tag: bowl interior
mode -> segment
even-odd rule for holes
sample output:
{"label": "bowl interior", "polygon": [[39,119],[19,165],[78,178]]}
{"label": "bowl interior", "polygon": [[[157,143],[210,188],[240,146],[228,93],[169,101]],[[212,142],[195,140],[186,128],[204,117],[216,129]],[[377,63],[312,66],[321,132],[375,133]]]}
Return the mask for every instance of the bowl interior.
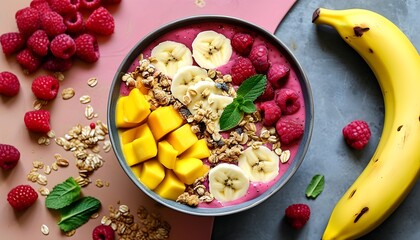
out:
{"label": "bowl interior", "polygon": [[[141,40],[133,47],[120,65],[114,78],[110,90],[108,101],[108,114],[107,118],[109,129],[109,134],[113,149],[121,166],[129,178],[145,193],[150,197],[163,205],[178,211],[194,215],[207,216],[218,216],[230,214],[238,212],[254,207],[268,198],[275,193],[285,185],[298,169],[302,162],[307,151],[312,133],[313,123],[313,101],[310,86],[306,76],[301,66],[290,50],[277,38],[272,34],[261,28],[243,20],[224,16],[207,15],[187,18],[170,23],[149,34]],[[130,68],[147,46],[163,34],[177,28],[187,27],[192,24],[203,23],[207,22],[218,22],[232,25],[251,30],[264,38],[274,46],[279,49],[289,62],[295,72],[301,87],[304,100],[305,112],[305,125],[304,134],[298,149],[298,151],[288,169],[280,179],[269,189],[254,199],[239,204],[217,208],[193,208],[176,202],[171,200],[164,199],[149,189],[140,182],[132,172],[123,155],[118,130],[115,124],[115,120],[116,102],[120,95],[121,85],[121,78],[123,74],[128,72]]]}

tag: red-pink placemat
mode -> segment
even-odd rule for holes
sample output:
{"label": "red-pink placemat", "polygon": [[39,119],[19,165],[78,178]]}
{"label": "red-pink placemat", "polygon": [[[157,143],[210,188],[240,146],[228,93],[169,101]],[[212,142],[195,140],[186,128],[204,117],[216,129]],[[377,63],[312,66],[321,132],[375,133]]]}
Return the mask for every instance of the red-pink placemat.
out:
{"label": "red-pink placemat", "polygon": [[[112,36],[100,39],[101,59],[94,65],[75,64],[71,70],[65,73],[65,79],[61,84],[60,89],[73,87],[77,95],[69,100],[63,100],[59,97],[44,108],[51,110],[52,119],[51,123],[57,137],[63,136],[76,124],[86,125],[95,120],[106,122],[106,107],[109,88],[114,75],[121,61],[132,47],[144,36],[158,27],[167,23],[183,17],[205,14],[227,15],[247,20],[268,30],[274,32],[279,23],[296,0],[277,0],[255,1],[222,0],[123,0],[120,4],[109,8],[115,19],[116,29]],[[28,76],[24,75],[14,56],[6,57],[0,53],[0,71],[11,71],[19,77],[21,85],[20,93],[16,97],[10,98],[0,96],[0,142],[15,145],[21,151],[21,160],[17,167],[8,172],[0,171],[0,209],[1,213],[0,224],[1,239],[68,239],[60,231],[57,225],[57,215],[45,208],[44,197],[40,196],[35,205],[22,212],[14,212],[6,201],[7,192],[13,187],[20,184],[31,184],[36,190],[41,186],[27,181],[26,176],[32,168],[32,161],[39,160],[50,166],[55,160],[54,154],[58,153],[70,160],[70,166],[47,175],[49,189],[71,176],[76,177],[78,173],[72,154],[55,144],[53,138],[48,146],[37,144],[39,135],[29,134],[24,125],[23,118],[25,112],[33,109],[34,97],[30,89],[32,80],[37,76],[46,73],[41,71]],[[106,163],[91,176],[92,181],[99,179],[109,183],[108,187],[98,188],[93,183],[82,189],[84,195],[94,196],[103,203],[99,218],[93,219],[78,229],[72,239],[90,239],[92,229],[99,224],[101,217],[108,214],[108,206],[118,206],[119,203],[128,205],[134,215],[138,206],[145,206],[150,212],[160,214],[171,226],[170,239],[210,239],[213,225],[213,218],[187,215],[158,205],[141,191],[127,178],[112,152],[100,152]],[[0,16],[0,34],[17,30],[14,15],[17,10],[30,5],[30,0],[24,1],[0,1],[2,12]],[[88,121],[83,114],[86,106],[80,103],[79,99],[83,95],[88,95],[92,98],[91,105],[98,117]],[[87,85],[87,80],[92,77],[98,78],[98,85],[92,88]],[[49,236],[44,236],[40,229],[42,224],[46,224],[50,230]]]}

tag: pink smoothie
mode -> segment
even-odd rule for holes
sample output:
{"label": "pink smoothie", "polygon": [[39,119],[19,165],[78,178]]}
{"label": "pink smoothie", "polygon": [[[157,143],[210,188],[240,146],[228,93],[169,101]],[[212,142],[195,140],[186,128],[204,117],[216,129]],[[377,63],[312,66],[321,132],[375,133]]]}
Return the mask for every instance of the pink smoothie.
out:
{"label": "pink smoothie", "polygon": [[[224,34],[227,38],[231,39],[234,34],[238,32],[245,32],[251,34],[255,39],[254,44],[265,43],[269,51],[269,59],[271,63],[280,63],[288,65],[290,69],[290,73],[283,87],[295,90],[299,94],[300,98],[301,107],[298,112],[287,116],[288,117],[293,118],[305,125],[305,109],[303,96],[300,84],[295,71],[289,63],[285,56],[271,44],[264,39],[248,29],[244,29],[224,23],[215,23],[201,23],[182,28],[174,29],[158,38],[154,42],[144,49],[143,54],[144,58],[150,57],[151,50],[159,43],[168,40],[179,42],[184,44],[192,50],[191,46],[196,35],[202,31],[213,30],[219,33]],[[280,168],[279,173],[275,179],[267,183],[251,182],[246,195],[236,200],[228,202],[220,202],[215,200],[210,203],[201,203],[198,207],[205,208],[217,208],[239,204],[248,201],[257,197],[268,190],[283,176],[293,162],[298,150],[301,140],[289,146],[282,146],[282,150],[290,150],[291,156],[287,163],[280,163]],[[230,60],[226,65],[221,67],[218,69],[225,74],[230,72],[231,65],[238,56],[234,51]],[[138,65],[138,61],[135,61],[129,70],[132,71]],[[126,89],[122,86],[122,95],[127,94]],[[260,128],[262,126],[256,126]]]}

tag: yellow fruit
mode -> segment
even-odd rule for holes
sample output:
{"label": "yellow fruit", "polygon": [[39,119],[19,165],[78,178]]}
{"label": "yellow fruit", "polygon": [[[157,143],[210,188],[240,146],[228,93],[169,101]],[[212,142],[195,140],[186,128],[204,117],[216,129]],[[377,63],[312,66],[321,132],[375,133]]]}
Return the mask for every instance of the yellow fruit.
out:
{"label": "yellow fruit", "polygon": [[189,124],[185,124],[167,135],[166,139],[178,152],[180,154],[182,153],[198,141],[198,139],[194,132],[192,130],[190,125]]}
{"label": "yellow fruit", "polygon": [[125,121],[124,116],[124,112],[123,107],[128,99],[128,97],[126,96],[121,96],[117,101],[116,106],[115,119],[117,128],[130,128],[135,126],[139,124],[136,123],[129,123]]}
{"label": "yellow fruit", "polygon": [[173,106],[163,106],[165,107],[160,107],[153,111],[150,115],[148,119],[148,123],[151,130],[156,140],[160,140],[164,136],[170,132],[180,127],[183,123],[183,119],[178,111],[173,108]]}
{"label": "yellow fruit", "polygon": [[148,95],[149,89],[143,85],[142,80],[141,82],[141,77],[140,75],[137,79],[136,84],[136,88],[138,88],[142,94],[146,95],[144,96]]}
{"label": "yellow fruit", "polygon": [[203,163],[200,159],[194,158],[187,158],[183,159],[179,159],[175,162],[175,166],[173,170],[179,179],[184,183],[188,185],[192,184],[198,178],[203,176]]}
{"label": "yellow fruit", "polygon": [[138,127],[138,135],[139,137],[135,139],[132,143],[132,145],[136,158],[136,162],[133,164],[136,164],[144,161],[154,157],[157,155],[157,145],[152,133],[147,124],[148,123],[145,123]]}
{"label": "yellow fruit", "polygon": [[127,143],[122,145],[122,151],[126,161],[129,166],[132,166],[138,163],[140,161],[138,161],[135,153],[133,147],[133,143],[131,142]]}
{"label": "yellow fruit", "polygon": [[173,169],[175,165],[175,163],[178,153],[178,151],[173,148],[171,144],[164,140],[158,142],[158,151],[157,158],[159,162],[169,169]]}
{"label": "yellow fruit", "polygon": [[139,126],[135,127],[134,127],[127,129],[122,130],[124,131],[120,131],[120,135],[121,143],[124,144],[134,141],[138,136],[138,129],[141,127]]}
{"label": "yellow fruit", "polygon": [[162,182],[154,191],[156,193],[163,198],[175,201],[178,197],[180,195],[185,191],[186,187],[184,183],[179,180],[172,170],[166,169],[166,172],[165,177]]}
{"label": "yellow fruit", "polygon": [[165,176],[165,169],[163,165],[156,159],[151,159],[142,163],[131,167],[132,170],[135,176],[147,187],[152,190],[154,189],[161,183]]}
{"label": "yellow fruit", "polygon": [[123,114],[125,122],[132,123],[140,123],[145,120],[150,113],[150,105],[143,94],[141,93],[139,89],[135,88],[130,91],[128,98],[124,103],[123,108]]}
{"label": "yellow fruit", "polygon": [[190,157],[202,159],[207,158],[210,156],[210,151],[207,145],[207,142],[205,138],[199,140],[184,152],[178,157],[181,158],[188,158]]}

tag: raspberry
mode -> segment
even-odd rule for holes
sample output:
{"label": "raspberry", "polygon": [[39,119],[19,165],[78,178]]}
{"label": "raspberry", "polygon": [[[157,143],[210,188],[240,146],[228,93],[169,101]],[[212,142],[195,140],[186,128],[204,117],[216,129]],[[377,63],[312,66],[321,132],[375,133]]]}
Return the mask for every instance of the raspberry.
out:
{"label": "raspberry", "polygon": [[40,109],[42,110],[37,110],[25,112],[24,121],[27,129],[33,132],[43,133],[47,133],[51,130],[50,123],[50,113],[46,110],[44,110]]}
{"label": "raspberry", "polygon": [[11,189],[7,196],[7,200],[12,207],[17,210],[22,210],[27,208],[34,204],[38,197],[38,195],[36,191],[29,185],[19,185],[12,189]]}
{"label": "raspberry", "polygon": [[20,87],[20,84],[18,79],[16,75],[10,72],[6,71],[0,73],[0,94],[11,97],[17,95],[19,91]]}
{"label": "raspberry", "polygon": [[56,72],[63,72],[68,70],[72,67],[73,63],[73,62],[72,58],[66,59],[61,59],[53,56],[49,56],[44,62],[42,66],[44,69],[49,71]]}
{"label": "raspberry", "polygon": [[286,76],[289,74],[290,70],[286,65],[277,63],[272,63],[267,72],[267,79],[273,86],[273,87],[277,89],[280,88],[282,83],[286,80]]}
{"label": "raspberry", "polygon": [[24,48],[25,44],[25,40],[22,34],[18,32],[8,32],[10,33],[5,33],[0,36],[0,41],[2,48],[3,52],[5,55],[9,55],[17,52]]}
{"label": "raspberry", "polygon": [[32,91],[37,98],[43,100],[53,100],[57,95],[59,87],[59,82],[55,77],[51,76],[47,76],[43,75],[45,76],[39,76],[33,80],[32,85],[31,87]]}
{"label": "raspberry", "polygon": [[93,35],[89,34],[83,34],[78,37],[75,40],[76,47],[76,51],[75,55],[80,59],[86,62],[91,63],[96,62],[99,58],[100,56],[98,44],[96,39]]}
{"label": "raspberry", "polygon": [[101,0],[80,0],[80,8],[82,9],[89,10],[93,10],[99,7],[100,5],[101,7]]}
{"label": "raspberry", "polygon": [[35,53],[40,56],[45,56],[48,54],[49,46],[50,42],[47,33],[43,30],[37,30],[31,35],[27,41],[27,47]]}
{"label": "raspberry", "polygon": [[292,143],[300,139],[302,136],[304,132],[304,128],[303,124],[291,119],[287,118],[281,118],[277,121],[276,126],[276,130],[279,136],[280,140],[281,143],[287,145]]}
{"label": "raspberry", "polygon": [[91,13],[86,21],[86,26],[87,30],[93,33],[106,36],[111,35],[114,31],[115,25],[113,16],[103,7],[99,7]]}
{"label": "raspberry", "polygon": [[115,239],[115,235],[114,231],[111,226],[105,225],[97,225],[99,226],[95,227],[92,233],[92,239],[95,240],[113,240]]}
{"label": "raspberry", "polygon": [[268,57],[268,51],[267,47],[263,44],[252,47],[250,54],[248,56],[252,63],[258,73],[265,73],[269,67],[270,65]]}
{"label": "raspberry", "polygon": [[237,33],[232,37],[231,42],[231,44],[234,49],[235,50],[241,55],[243,56],[247,56],[250,52],[254,41],[253,37],[249,34],[245,33]]}
{"label": "raspberry", "polygon": [[66,32],[67,27],[64,23],[63,18],[59,13],[52,11],[51,11],[41,15],[41,25],[42,27],[48,35],[48,36],[53,37]]}
{"label": "raspberry", "polygon": [[40,14],[43,14],[47,12],[51,11],[51,9],[47,1],[45,0],[32,0],[30,4],[30,7],[37,10]]}
{"label": "raspberry", "polygon": [[231,70],[232,82],[237,85],[240,85],[243,81],[252,76],[256,74],[255,68],[254,67],[251,62],[248,58],[240,57],[235,60],[235,61],[232,66]]}
{"label": "raspberry", "polygon": [[263,120],[263,125],[269,127],[274,126],[281,116],[281,110],[277,104],[273,101],[265,101],[267,102],[262,102],[259,107]]}
{"label": "raspberry", "polygon": [[27,73],[32,73],[39,69],[42,63],[42,58],[34,53],[28,48],[26,48],[22,50],[16,55],[16,60]]}
{"label": "raspberry", "polygon": [[85,25],[83,17],[81,12],[78,11],[72,14],[69,14],[64,17],[64,24],[66,25],[68,34],[69,33],[82,33],[85,29]]}
{"label": "raspberry", "polygon": [[308,205],[300,203],[301,204],[293,204],[289,206],[285,209],[285,216],[286,218],[292,226],[293,228],[297,229],[301,229],[306,223],[309,220],[310,216],[310,209]]}
{"label": "raspberry", "polygon": [[28,37],[34,32],[37,30],[41,28],[39,12],[37,10],[30,7],[26,7],[17,11],[15,15],[17,26],[19,30],[19,31],[23,36]]}
{"label": "raspberry", "polygon": [[72,13],[78,10],[80,5],[80,1],[78,0],[49,0],[49,3],[52,10],[60,14],[61,15]]}
{"label": "raspberry", "polygon": [[266,87],[263,93],[258,97],[256,101],[269,101],[274,99],[275,93],[274,89],[271,84],[271,83],[267,81],[266,83]]}
{"label": "raspberry", "polygon": [[343,135],[346,142],[349,146],[357,150],[361,150],[362,149],[367,145],[371,135],[371,133],[370,129],[368,125],[365,121],[361,120],[354,120],[344,127],[342,130]]}
{"label": "raspberry", "polygon": [[73,56],[76,51],[76,46],[74,41],[69,35],[65,34],[61,34],[59,35],[58,35],[51,41],[50,48],[51,51],[54,56],[60,58],[64,59],[68,59]]}
{"label": "raspberry", "polygon": [[289,115],[297,112],[300,108],[301,104],[300,105],[299,97],[298,93],[291,89],[284,88],[276,91],[276,96],[275,100],[281,109],[283,114],[285,115]]}
{"label": "raspberry", "polygon": [[19,150],[15,147],[11,145],[5,144],[0,144],[0,168],[7,170],[14,168],[17,164],[20,158],[20,154]]}

